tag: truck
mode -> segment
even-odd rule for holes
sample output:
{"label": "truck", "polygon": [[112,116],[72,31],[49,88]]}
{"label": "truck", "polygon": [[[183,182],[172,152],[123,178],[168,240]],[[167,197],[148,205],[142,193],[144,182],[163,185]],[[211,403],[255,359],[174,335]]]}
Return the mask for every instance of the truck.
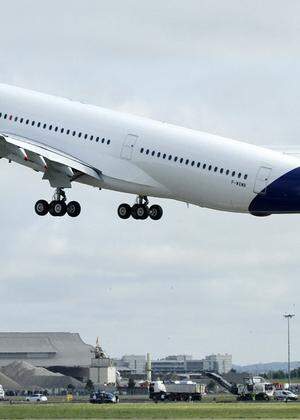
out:
{"label": "truck", "polygon": [[215,381],[226,389],[231,393],[237,396],[237,400],[245,401],[250,400],[269,400],[274,397],[275,388],[273,384],[267,381],[262,377],[259,376],[245,377],[242,384],[231,383],[224,378],[219,374],[212,372],[205,372],[206,376]]}
{"label": "truck", "polygon": [[202,397],[205,392],[205,386],[192,381],[170,381],[166,382],[158,380],[150,383],[149,390],[149,398],[156,402],[161,401],[201,401]]}

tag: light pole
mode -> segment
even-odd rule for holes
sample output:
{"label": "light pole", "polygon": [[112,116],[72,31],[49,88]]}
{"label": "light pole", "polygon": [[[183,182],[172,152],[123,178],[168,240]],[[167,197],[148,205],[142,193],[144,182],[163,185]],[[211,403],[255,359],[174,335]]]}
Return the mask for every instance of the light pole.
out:
{"label": "light pole", "polygon": [[291,384],[290,367],[290,333],[290,320],[296,315],[292,314],[284,314],[284,317],[287,319],[288,323],[288,377],[289,389]]}

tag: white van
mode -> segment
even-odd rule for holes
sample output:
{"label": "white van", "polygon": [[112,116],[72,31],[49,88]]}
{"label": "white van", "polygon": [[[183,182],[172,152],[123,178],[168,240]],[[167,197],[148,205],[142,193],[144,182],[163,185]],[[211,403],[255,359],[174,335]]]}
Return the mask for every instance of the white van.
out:
{"label": "white van", "polygon": [[297,400],[298,398],[298,396],[290,391],[288,390],[275,390],[274,393],[274,399],[277,400]]}

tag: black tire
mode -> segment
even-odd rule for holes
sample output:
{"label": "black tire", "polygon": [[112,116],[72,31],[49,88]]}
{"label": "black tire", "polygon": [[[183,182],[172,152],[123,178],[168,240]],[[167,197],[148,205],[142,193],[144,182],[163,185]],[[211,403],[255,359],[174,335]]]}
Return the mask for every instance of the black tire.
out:
{"label": "black tire", "polygon": [[67,207],[64,201],[53,201],[50,203],[49,212],[50,214],[55,217],[61,217],[65,215],[67,211]]}
{"label": "black tire", "polygon": [[79,216],[81,212],[81,207],[79,203],[75,201],[71,201],[68,205],[67,208],[67,212],[70,217],[74,218]]}
{"label": "black tire", "polygon": [[132,217],[137,220],[146,220],[149,214],[149,210],[147,206],[143,204],[136,204],[132,207],[131,211]]}
{"label": "black tire", "polygon": [[52,201],[49,205],[49,213],[50,215],[55,217],[56,215],[54,209],[54,207],[57,201]]}
{"label": "black tire", "polygon": [[131,210],[131,214],[134,219],[138,220],[138,217],[136,212],[136,208],[138,205],[136,204],[132,206]]}
{"label": "black tire", "polygon": [[163,215],[163,211],[161,207],[162,206],[156,205],[152,205],[149,210],[149,215],[152,220],[159,220],[161,219]]}
{"label": "black tire", "polygon": [[49,210],[49,205],[47,201],[43,200],[39,200],[35,205],[35,210],[36,214],[40,216],[44,216],[48,214]]}
{"label": "black tire", "polygon": [[131,206],[125,203],[123,204],[121,204],[118,209],[118,216],[122,219],[128,219],[131,215]]}

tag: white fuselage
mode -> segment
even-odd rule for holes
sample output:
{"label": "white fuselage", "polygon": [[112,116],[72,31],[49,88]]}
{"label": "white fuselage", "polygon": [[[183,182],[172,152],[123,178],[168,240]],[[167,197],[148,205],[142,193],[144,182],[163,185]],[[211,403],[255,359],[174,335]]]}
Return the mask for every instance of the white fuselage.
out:
{"label": "white fuselage", "polygon": [[[249,212],[249,205],[260,191],[281,177],[299,167],[298,159],[271,150],[205,133],[108,110],[5,85],[0,85],[0,133],[23,138],[73,157],[101,171],[103,179],[90,185],[144,196],[165,197],[214,209],[238,212]],[[259,174],[260,168],[267,168],[268,175],[263,180]]]}

